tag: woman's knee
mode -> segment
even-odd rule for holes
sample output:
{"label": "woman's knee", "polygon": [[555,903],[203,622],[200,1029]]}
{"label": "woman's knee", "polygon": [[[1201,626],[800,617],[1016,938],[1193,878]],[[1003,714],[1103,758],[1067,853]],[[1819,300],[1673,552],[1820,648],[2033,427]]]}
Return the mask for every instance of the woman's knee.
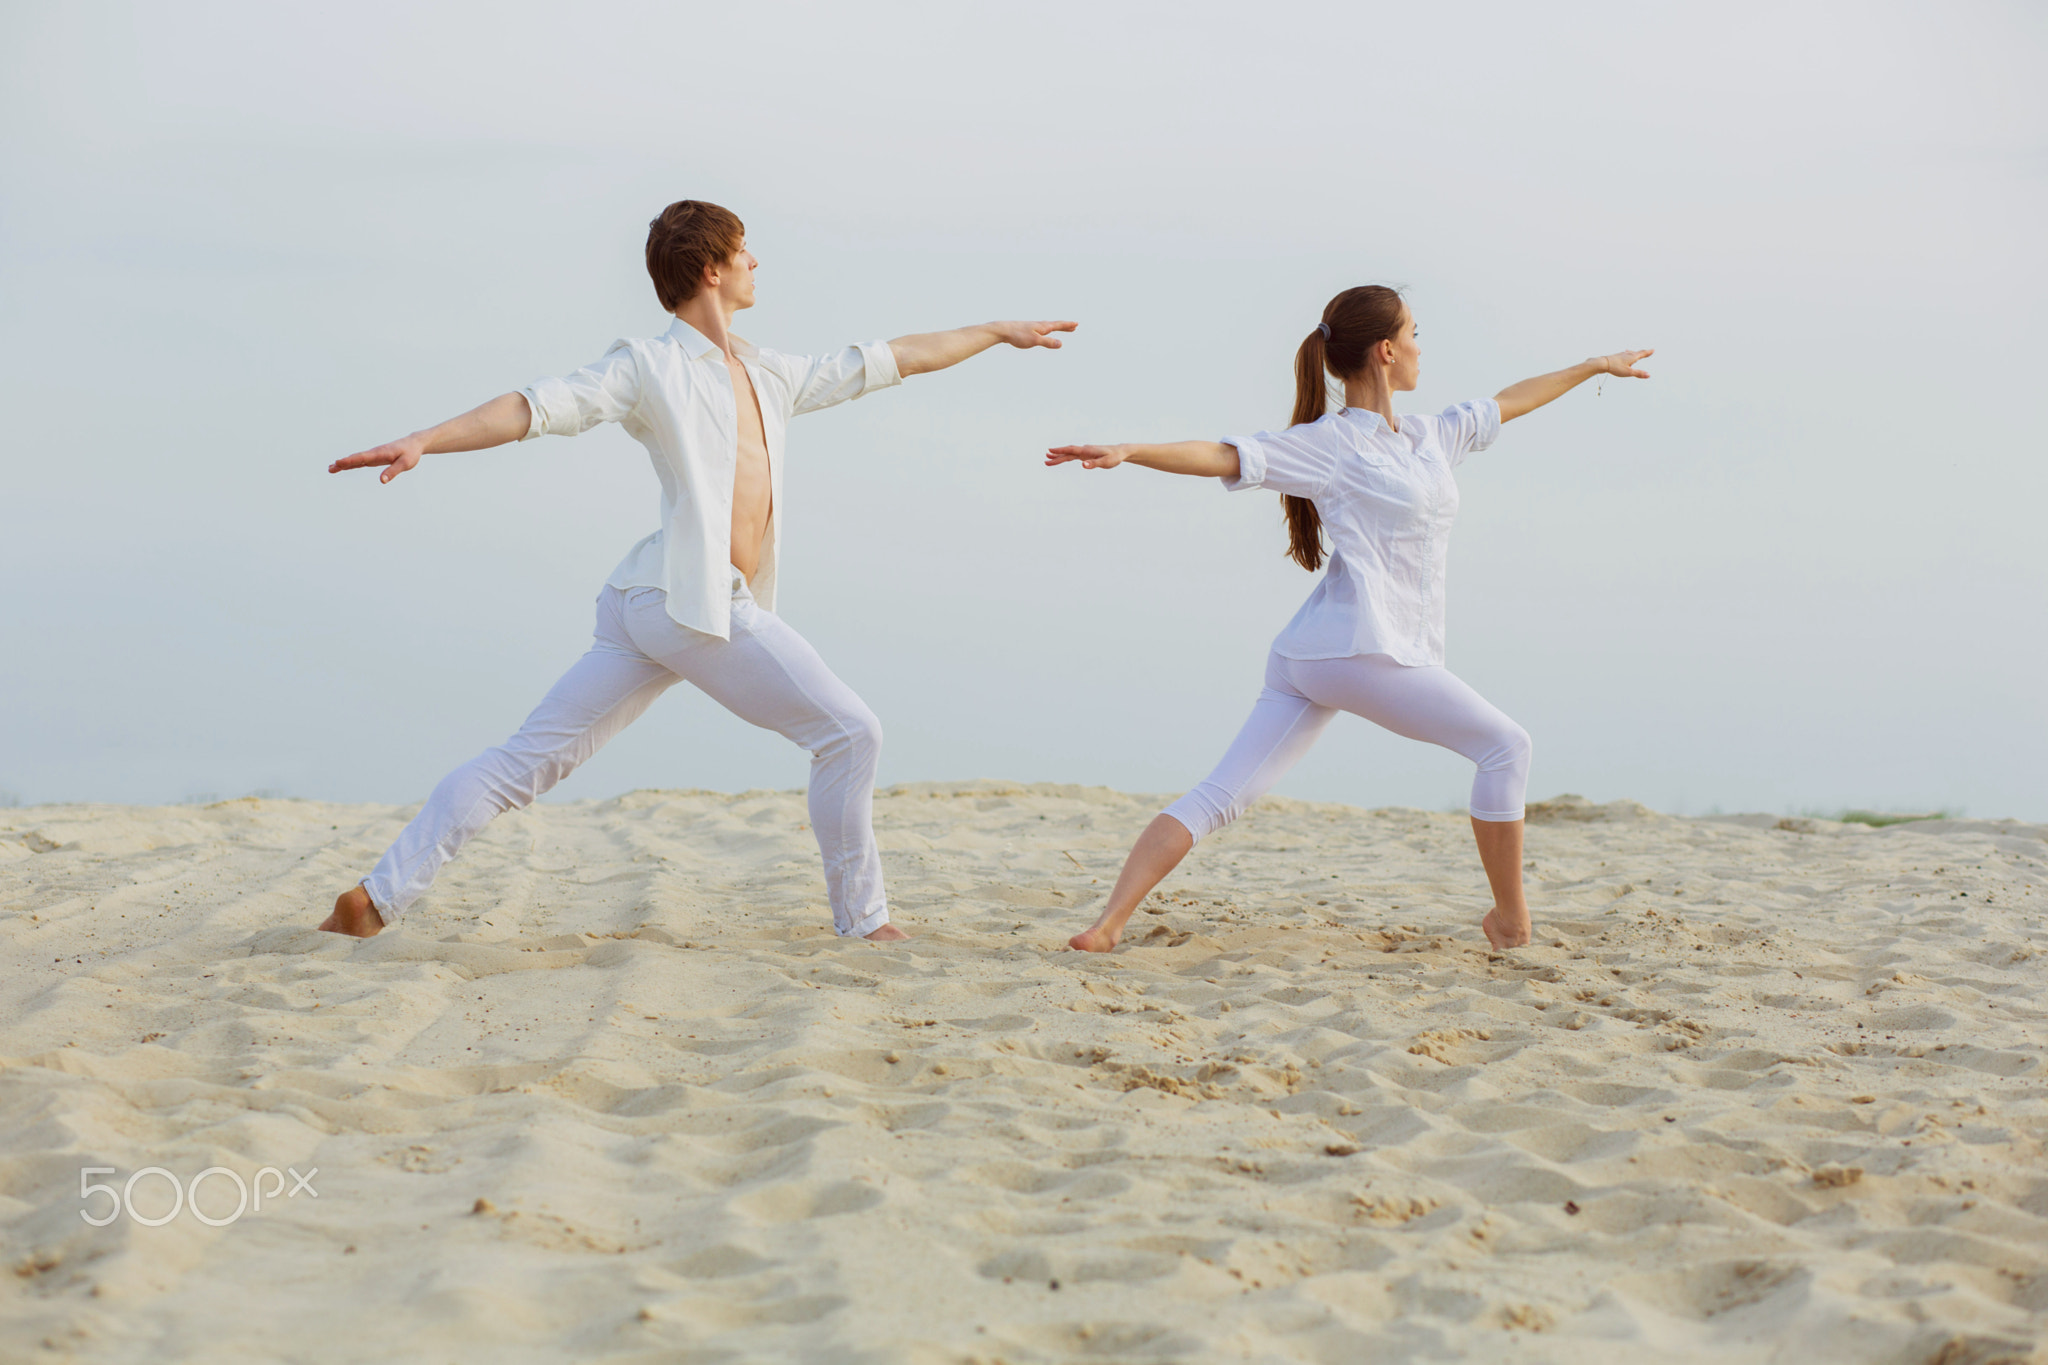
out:
{"label": "woman's knee", "polygon": [[1184,826],[1196,843],[1228,826],[1241,816],[1249,804],[1240,797],[1235,799],[1212,784],[1205,782],[1188,791],[1163,812]]}
{"label": "woman's knee", "polygon": [[1482,771],[1517,770],[1527,772],[1533,753],[1533,742],[1527,731],[1513,721],[1507,721],[1505,728],[1495,738],[1493,745],[1477,764]]}
{"label": "woman's knee", "polygon": [[1525,770],[1529,767],[1533,756],[1533,741],[1528,732],[1519,725],[1515,725],[1511,736],[1515,765]]}

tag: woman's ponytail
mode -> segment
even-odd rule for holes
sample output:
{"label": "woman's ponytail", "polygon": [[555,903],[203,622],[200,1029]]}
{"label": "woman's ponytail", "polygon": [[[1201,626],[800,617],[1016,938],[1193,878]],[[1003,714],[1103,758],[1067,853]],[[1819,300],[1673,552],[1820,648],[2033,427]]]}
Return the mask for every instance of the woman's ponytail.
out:
{"label": "woman's ponytail", "polygon": [[[1325,415],[1327,400],[1324,375],[1326,368],[1326,324],[1320,324],[1301,342],[1295,358],[1296,391],[1291,426],[1313,422]],[[1321,568],[1324,557],[1320,516],[1312,500],[1287,494],[1281,501],[1288,528],[1290,556],[1306,571],[1315,572]]]}
{"label": "woman's ponytail", "polygon": [[[1394,338],[1400,328],[1403,305],[1399,292],[1384,286],[1363,286],[1345,290],[1330,300],[1317,327],[1303,340],[1295,356],[1296,391],[1291,426],[1314,422],[1325,415],[1327,408],[1326,374],[1345,379],[1362,371],[1369,350],[1380,341]],[[1311,499],[1286,494],[1282,500],[1289,536],[1289,555],[1310,573],[1321,569],[1325,556],[1320,515]]]}

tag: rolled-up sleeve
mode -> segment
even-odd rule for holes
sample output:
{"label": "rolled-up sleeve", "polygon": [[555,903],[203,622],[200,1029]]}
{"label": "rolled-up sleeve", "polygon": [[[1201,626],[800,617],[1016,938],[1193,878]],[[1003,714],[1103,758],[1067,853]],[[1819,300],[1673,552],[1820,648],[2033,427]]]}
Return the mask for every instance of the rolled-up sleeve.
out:
{"label": "rolled-up sleeve", "polygon": [[1291,496],[1314,497],[1326,488],[1336,465],[1333,452],[1324,448],[1325,442],[1307,439],[1314,427],[1313,423],[1279,432],[1261,432],[1251,436],[1225,436],[1221,443],[1237,447],[1241,470],[1236,478],[1223,478],[1224,489],[1234,492],[1264,487]]}
{"label": "rolled-up sleeve", "polygon": [[792,415],[817,411],[860,397],[871,391],[901,384],[902,378],[892,350],[885,340],[849,346],[837,352],[809,357],[763,352],[761,357],[784,373],[793,394]]}
{"label": "rolled-up sleeve", "polygon": [[624,421],[639,403],[642,389],[640,368],[630,344],[620,341],[595,362],[564,377],[539,379],[520,391],[529,403],[531,417],[525,440],[546,434],[574,436],[606,421]]}
{"label": "rolled-up sleeve", "polygon": [[1440,441],[1452,466],[1456,467],[1471,453],[1487,449],[1499,435],[1501,422],[1497,400],[1488,399],[1463,402],[1445,409],[1436,417],[1440,427]]}

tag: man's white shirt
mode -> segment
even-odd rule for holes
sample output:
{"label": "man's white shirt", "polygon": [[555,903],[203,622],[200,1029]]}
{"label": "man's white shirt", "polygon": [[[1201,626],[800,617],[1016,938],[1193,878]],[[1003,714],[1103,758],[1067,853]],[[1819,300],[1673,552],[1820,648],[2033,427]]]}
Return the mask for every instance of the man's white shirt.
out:
{"label": "man's white shirt", "polygon": [[[526,440],[543,434],[576,435],[603,421],[616,421],[648,450],[661,488],[661,527],[630,549],[606,583],[622,589],[657,586],[667,593],[667,612],[679,625],[728,639],[732,583],[730,534],[738,444],[738,415],[731,374],[722,352],[696,329],[679,319],[660,337],[617,340],[599,360],[565,377],[539,379],[523,390],[532,414]],[[783,488],[783,454],[789,418],[829,407],[902,382],[892,349],[881,340],[818,356],[792,356],[734,339],[734,351],[754,385],[769,462],[771,509],[751,596],[766,610],[775,610]]]}

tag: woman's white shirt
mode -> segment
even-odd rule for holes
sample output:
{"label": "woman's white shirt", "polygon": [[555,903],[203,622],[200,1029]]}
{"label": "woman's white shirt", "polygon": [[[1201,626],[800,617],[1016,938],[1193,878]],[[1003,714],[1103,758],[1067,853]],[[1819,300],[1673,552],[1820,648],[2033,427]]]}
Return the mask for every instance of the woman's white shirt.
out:
{"label": "woman's white shirt", "polygon": [[[661,488],[661,527],[631,548],[606,582],[617,588],[659,587],[667,593],[667,612],[679,625],[728,639],[732,583],[730,539],[738,428],[731,373],[719,348],[680,318],[660,337],[616,340],[602,358],[566,377],[537,380],[523,391],[532,412],[526,440],[543,434],[576,435],[603,421],[617,421],[648,450]],[[819,356],[796,356],[759,348],[734,337],[734,351],[752,381],[766,439],[771,489],[770,518],[750,593],[762,609],[775,610],[783,490],[782,469],[787,423],[792,416],[816,411],[902,382],[892,349],[882,340]]]}
{"label": "woman's white shirt", "polygon": [[1223,481],[1230,492],[1261,487],[1312,501],[1332,545],[1328,569],[1306,602],[1274,641],[1274,652],[1293,659],[1325,659],[1379,653],[1409,667],[1444,664],[1445,590],[1449,531],[1460,501],[1453,471],[1471,452],[1488,448],[1500,431],[1499,406],[1491,399],[1457,404],[1435,415],[1401,414],[1396,432],[1375,411],[1348,408],[1285,430],[1222,439],[1239,450],[1240,475]]}

